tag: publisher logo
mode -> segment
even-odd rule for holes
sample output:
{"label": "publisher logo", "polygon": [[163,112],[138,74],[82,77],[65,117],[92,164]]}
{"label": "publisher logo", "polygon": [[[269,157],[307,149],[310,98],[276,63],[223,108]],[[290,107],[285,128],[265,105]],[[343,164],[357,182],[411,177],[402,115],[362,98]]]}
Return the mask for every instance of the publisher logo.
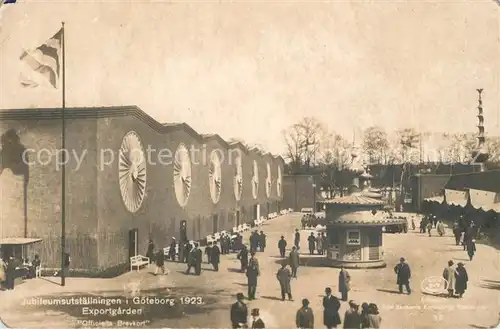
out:
{"label": "publisher logo", "polygon": [[446,290],[447,285],[447,281],[444,278],[436,276],[432,276],[424,279],[421,283],[421,291],[429,294],[439,294]]}

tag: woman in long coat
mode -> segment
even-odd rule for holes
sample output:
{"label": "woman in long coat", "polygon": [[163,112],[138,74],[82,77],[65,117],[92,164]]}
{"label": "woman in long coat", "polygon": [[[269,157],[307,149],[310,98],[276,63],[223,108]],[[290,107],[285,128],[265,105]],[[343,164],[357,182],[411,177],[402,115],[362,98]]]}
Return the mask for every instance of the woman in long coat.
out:
{"label": "woman in long coat", "polygon": [[331,288],[326,288],[325,291],[326,295],[323,298],[323,303],[324,313],[323,311],[324,324],[328,329],[335,328],[341,323],[340,314],[339,316],[340,303],[336,297],[331,294]]}
{"label": "woman in long coat", "polygon": [[475,239],[472,239],[471,241],[467,243],[467,251],[470,261],[472,261],[474,255],[476,250]]}
{"label": "woman in long coat", "polygon": [[341,298],[344,302],[348,300],[348,292],[350,289],[350,277],[349,273],[345,270],[343,266],[342,266],[340,271],[339,274],[339,284],[338,282],[339,291],[341,294]]}
{"label": "woman in long coat", "polygon": [[463,295],[466,289],[467,289],[468,275],[463,263],[458,263],[457,266],[458,266],[456,270],[455,277],[456,281],[455,282],[455,291],[457,295],[458,295],[461,299]]}

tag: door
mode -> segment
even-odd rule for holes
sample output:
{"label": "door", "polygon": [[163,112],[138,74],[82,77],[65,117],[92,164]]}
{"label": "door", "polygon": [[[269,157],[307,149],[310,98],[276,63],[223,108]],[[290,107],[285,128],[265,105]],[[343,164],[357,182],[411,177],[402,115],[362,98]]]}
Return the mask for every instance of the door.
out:
{"label": "door", "polygon": [[214,234],[218,232],[218,216],[219,215],[215,214],[213,216],[213,231],[212,233]]}
{"label": "door", "polygon": [[187,224],[186,220],[182,220],[181,222],[180,231],[180,241],[184,242],[188,241],[187,236]]}
{"label": "door", "polygon": [[129,230],[129,248],[128,246],[129,252],[129,258],[134,256],[138,255],[138,229],[134,228],[134,229]]}
{"label": "door", "polygon": [[236,226],[239,226],[240,224],[240,211],[236,211]]}

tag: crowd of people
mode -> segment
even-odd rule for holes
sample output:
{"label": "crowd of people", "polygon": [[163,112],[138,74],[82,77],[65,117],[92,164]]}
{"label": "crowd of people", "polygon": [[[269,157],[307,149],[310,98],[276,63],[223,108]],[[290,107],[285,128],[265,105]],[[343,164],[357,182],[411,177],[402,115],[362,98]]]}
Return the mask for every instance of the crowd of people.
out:
{"label": "crowd of people", "polygon": [[24,279],[31,279],[36,277],[36,272],[41,263],[39,256],[36,254],[31,262],[29,259],[17,259],[13,256],[5,257],[6,259],[0,254],[0,286],[1,290],[14,290],[16,278],[20,277]]}

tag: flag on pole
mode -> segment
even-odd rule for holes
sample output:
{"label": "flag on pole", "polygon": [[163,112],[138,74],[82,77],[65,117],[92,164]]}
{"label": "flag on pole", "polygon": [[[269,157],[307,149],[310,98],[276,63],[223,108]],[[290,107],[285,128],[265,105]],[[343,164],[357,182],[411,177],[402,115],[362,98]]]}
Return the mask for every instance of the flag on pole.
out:
{"label": "flag on pole", "polygon": [[57,83],[59,79],[61,63],[62,37],[63,30],[61,28],[56,34],[45,42],[45,43],[33,50],[24,51],[20,57],[20,60],[26,63],[33,70],[46,78],[54,88],[57,88]]}

